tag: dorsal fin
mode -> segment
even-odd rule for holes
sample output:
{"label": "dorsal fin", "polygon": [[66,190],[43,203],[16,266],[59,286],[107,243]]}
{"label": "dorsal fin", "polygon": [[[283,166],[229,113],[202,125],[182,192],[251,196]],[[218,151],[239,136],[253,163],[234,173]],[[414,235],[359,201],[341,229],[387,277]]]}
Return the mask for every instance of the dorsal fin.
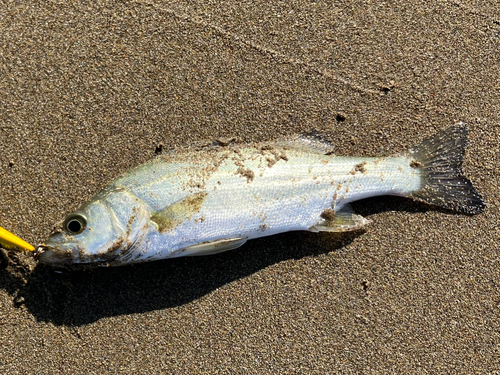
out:
{"label": "dorsal fin", "polygon": [[326,134],[314,129],[310,132],[298,134],[287,139],[279,140],[278,144],[282,146],[316,153],[324,155],[329,155],[333,153],[334,149],[334,144],[328,140]]}

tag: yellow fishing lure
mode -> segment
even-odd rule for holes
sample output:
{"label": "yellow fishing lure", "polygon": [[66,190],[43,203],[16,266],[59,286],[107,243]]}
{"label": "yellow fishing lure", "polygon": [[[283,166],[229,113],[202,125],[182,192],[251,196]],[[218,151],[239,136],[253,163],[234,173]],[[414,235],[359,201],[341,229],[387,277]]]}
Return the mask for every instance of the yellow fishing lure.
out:
{"label": "yellow fishing lure", "polygon": [[34,247],[5,229],[1,227],[0,228],[0,245],[5,248],[8,249],[18,248],[25,249],[30,251],[34,251]]}

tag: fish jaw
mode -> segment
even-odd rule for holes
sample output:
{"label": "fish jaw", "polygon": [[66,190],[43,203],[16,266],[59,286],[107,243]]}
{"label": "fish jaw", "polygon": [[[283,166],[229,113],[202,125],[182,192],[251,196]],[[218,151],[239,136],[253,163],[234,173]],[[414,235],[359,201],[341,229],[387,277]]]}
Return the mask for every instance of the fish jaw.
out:
{"label": "fish jaw", "polygon": [[[40,263],[57,267],[67,267],[74,263],[73,262],[75,255],[73,249],[75,248],[70,245],[64,247],[41,244],[36,249],[34,255],[35,257]],[[51,241],[62,242],[63,233],[57,233],[50,236]]]}

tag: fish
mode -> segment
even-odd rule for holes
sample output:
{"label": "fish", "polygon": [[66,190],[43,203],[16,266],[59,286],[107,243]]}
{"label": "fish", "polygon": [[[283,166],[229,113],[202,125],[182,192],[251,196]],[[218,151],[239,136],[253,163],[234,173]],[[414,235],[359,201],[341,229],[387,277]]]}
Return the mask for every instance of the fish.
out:
{"label": "fish", "polygon": [[355,231],[364,227],[370,221],[354,212],[350,203],[364,198],[387,195],[406,197],[455,212],[471,215],[482,213],[486,202],[463,172],[462,167],[468,136],[467,125],[460,123],[441,131],[408,150],[391,156],[373,157],[337,156],[333,144],[317,133],[310,133],[272,142],[249,144],[233,144],[221,143],[211,146],[168,151],[131,170],[114,181],[55,226],[45,243],[38,246],[35,255],[40,263],[59,267],[84,266],[116,266],[177,257],[215,254],[240,247],[248,240],[290,231],[331,232]]}

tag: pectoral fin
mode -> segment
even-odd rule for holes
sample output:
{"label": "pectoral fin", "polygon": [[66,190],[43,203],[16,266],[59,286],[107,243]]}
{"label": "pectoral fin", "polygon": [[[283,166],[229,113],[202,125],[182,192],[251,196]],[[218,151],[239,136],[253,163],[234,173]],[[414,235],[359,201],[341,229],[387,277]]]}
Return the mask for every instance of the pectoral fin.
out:
{"label": "pectoral fin", "polygon": [[313,232],[319,232],[323,231],[330,232],[342,232],[358,230],[365,225],[370,222],[369,220],[360,215],[355,214],[350,205],[346,205],[336,211],[327,208],[321,215],[321,220],[315,225],[308,229]]}
{"label": "pectoral fin", "polygon": [[185,221],[190,220],[193,215],[199,212],[208,194],[205,192],[201,192],[191,195],[190,195],[179,201],[152,215],[151,220],[157,224],[159,233],[164,233],[170,229],[174,228],[178,225]]}
{"label": "pectoral fin", "polygon": [[243,245],[247,240],[246,238],[232,238],[228,239],[224,239],[193,245],[186,248],[181,252],[185,256],[199,256],[210,255],[219,253],[235,249]]}

